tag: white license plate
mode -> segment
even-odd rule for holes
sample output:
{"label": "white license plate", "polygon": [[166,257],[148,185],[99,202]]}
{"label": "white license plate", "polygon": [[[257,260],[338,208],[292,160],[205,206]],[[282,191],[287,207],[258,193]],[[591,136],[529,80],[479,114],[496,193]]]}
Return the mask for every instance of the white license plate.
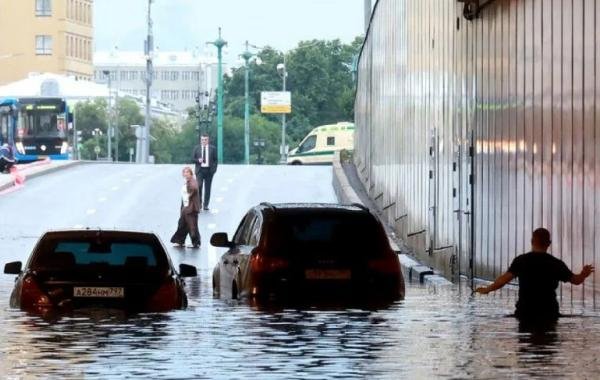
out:
{"label": "white license plate", "polygon": [[124,298],[124,287],[74,287],[73,292],[74,297],[102,298]]}
{"label": "white license plate", "polygon": [[305,278],[309,280],[347,280],[351,279],[351,270],[316,269],[306,269],[305,272]]}

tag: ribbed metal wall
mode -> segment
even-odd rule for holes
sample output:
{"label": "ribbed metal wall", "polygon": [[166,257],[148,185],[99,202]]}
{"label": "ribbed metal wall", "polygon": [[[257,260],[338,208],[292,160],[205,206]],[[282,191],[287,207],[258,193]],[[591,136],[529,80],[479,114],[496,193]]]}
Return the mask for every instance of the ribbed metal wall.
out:
{"label": "ribbed metal wall", "polygon": [[[598,24],[600,20],[600,0],[497,0],[473,22],[462,18],[462,4],[454,0],[380,0],[377,4],[360,60],[356,104],[356,133],[355,160],[366,187],[400,235],[423,259],[469,274],[490,279],[506,270],[514,255],[528,251],[531,231],[540,226],[548,227],[553,233],[552,252],[578,272],[584,263],[600,264],[600,46]],[[600,287],[599,274],[583,287],[563,286],[561,297],[595,304]]]}

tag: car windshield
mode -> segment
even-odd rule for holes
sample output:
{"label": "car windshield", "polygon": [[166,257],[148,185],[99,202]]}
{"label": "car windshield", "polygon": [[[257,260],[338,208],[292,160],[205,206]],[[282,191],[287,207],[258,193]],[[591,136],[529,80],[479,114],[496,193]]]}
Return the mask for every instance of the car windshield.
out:
{"label": "car windshield", "polygon": [[381,237],[380,228],[374,219],[364,214],[310,212],[306,213],[292,213],[279,215],[276,221],[277,239],[279,248],[289,251],[306,248],[317,249],[324,248],[342,252],[369,250],[380,250],[384,247]]}
{"label": "car windshield", "polygon": [[163,249],[158,250],[149,242],[111,241],[104,241],[100,242],[76,240],[52,240],[43,242],[31,265],[34,269],[39,267],[48,268],[61,268],[76,265],[107,265],[113,267],[129,266],[154,268],[163,266],[167,263],[164,254],[159,254]]}

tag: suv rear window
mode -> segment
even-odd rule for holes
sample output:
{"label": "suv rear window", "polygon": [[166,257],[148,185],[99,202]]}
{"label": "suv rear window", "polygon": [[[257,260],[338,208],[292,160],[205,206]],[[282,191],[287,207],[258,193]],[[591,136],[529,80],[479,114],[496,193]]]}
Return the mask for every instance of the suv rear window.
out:
{"label": "suv rear window", "polygon": [[377,251],[384,248],[383,235],[377,222],[369,215],[364,214],[336,213],[326,213],[312,212],[310,213],[291,213],[278,216],[275,221],[277,233],[278,248],[288,250],[307,248],[334,248],[338,251],[349,250],[353,251],[362,250]]}

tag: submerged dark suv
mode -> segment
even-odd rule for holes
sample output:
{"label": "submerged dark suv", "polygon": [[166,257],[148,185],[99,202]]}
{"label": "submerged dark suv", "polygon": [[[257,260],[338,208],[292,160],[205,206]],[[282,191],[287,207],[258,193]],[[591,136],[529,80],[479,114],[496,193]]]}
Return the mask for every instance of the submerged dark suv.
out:
{"label": "submerged dark suv", "polygon": [[228,248],[213,270],[213,288],[216,296],[237,298],[242,297],[270,298],[275,297],[315,297],[328,296],[357,298],[363,296],[368,298],[383,297],[390,299],[404,298],[404,282],[397,254],[391,249],[387,236],[379,220],[364,207],[355,205],[346,206],[331,204],[275,204],[263,203],[249,210],[241,222],[231,241],[225,233],[215,233],[211,239],[211,245]]}

